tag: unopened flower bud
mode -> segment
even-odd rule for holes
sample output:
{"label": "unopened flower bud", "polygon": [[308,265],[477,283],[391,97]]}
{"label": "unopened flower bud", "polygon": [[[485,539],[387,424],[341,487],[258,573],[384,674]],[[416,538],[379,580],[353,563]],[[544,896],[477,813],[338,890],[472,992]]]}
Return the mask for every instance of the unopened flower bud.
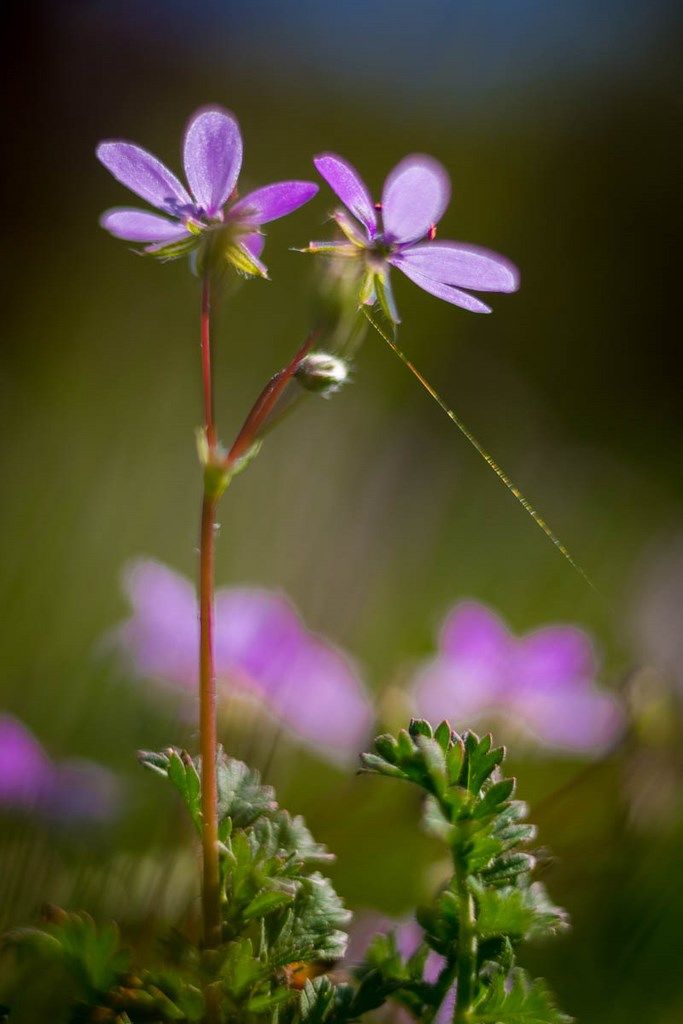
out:
{"label": "unopened flower bud", "polygon": [[296,371],[295,375],[300,385],[307,390],[328,396],[336,392],[348,379],[349,369],[348,364],[342,359],[336,356],[321,352],[314,352],[307,355],[303,358]]}

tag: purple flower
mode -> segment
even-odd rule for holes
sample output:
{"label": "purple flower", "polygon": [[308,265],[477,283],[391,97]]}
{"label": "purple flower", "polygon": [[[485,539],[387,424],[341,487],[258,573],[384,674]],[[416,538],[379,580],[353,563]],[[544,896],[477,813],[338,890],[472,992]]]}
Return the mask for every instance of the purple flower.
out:
{"label": "purple flower", "polygon": [[5,807],[30,809],[35,806],[49,781],[51,764],[44,750],[28,730],[16,719],[8,715],[0,715],[0,805]]}
{"label": "purple flower", "polygon": [[363,272],[360,299],[362,304],[371,305],[379,301],[388,317],[396,324],[399,319],[390,284],[389,269],[394,266],[427,292],[470,311],[489,313],[491,309],[468,291],[514,292],[519,285],[519,275],[515,266],[502,256],[474,246],[450,241],[435,241],[436,226],[446,210],[450,197],[450,180],[444,167],[431,157],[419,154],[406,157],[389,174],[384,184],[381,203],[374,203],[367,187],[353,167],[337,154],[327,153],[314,158],[316,168],[346,207],[334,213],[334,219],[346,238],[344,242],[311,242],[305,251],[345,257],[361,261]]}
{"label": "purple flower", "polygon": [[61,824],[85,822],[100,823],[111,819],[117,811],[119,802],[119,786],[114,776],[102,766],[86,760],[73,760],[56,763],[50,760],[43,748],[21,722],[8,715],[0,715],[0,807],[16,810],[33,811],[49,821]]}
{"label": "purple flower", "polygon": [[514,725],[540,746],[560,751],[580,753],[595,753],[609,749],[623,729],[623,711],[615,695],[598,688],[595,682],[596,658],[590,639],[584,631],[572,626],[548,626],[516,638],[494,613],[481,604],[466,601],[457,605],[447,617],[441,631],[439,653],[419,670],[413,684],[413,697],[419,714],[435,722],[447,717],[460,730],[493,718],[504,725]]}
{"label": "purple flower", "polygon": [[[378,934],[393,934],[398,952],[405,961],[416,953],[423,939],[423,931],[413,917],[395,919],[373,911],[365,911],[355,915],[349,934],[349,945],[347,950],[346,959],[351,965],[356,965],[364,959],[369,946]],[[435,984],[442,970],[446,965],[446,958],[431,949],[426,956],[422,979],[429,984]],[[435,1017],[436,1024],[448,1024],[453,1017],[455,985],[451,987]],[[390,1011],[382,1014],[381,1019],[394,1021],[398,1024],[410,1024],[414,1019],[411,1014],[398,1004],[392,1004]]]}
{"label": "purple flower", "polygon": [[[215,667],[222,695],[227,697],[236,690],[253,698],[289,728],[291,732],[334,761],[344,760],[359,753],[368,735],[373,719],[371,704],[354,665],[339,649],[307,630],[291,603],[282,595],[253,587],[220,588],[215,594]],[[117,638],[139,674],[196,693],[199,643],[198,608],[193,586],[189,581],[155,561],[143,560],[135,563],[125,575],[125,588],[134,610],[131,618],[118,630]]]}
{"label": "purple flower", "polygon": [[146,244],[145,251],[167,259],[195,251],[205,243],[243,273],[267,277],[267,271],[260,258],[264,242],[260,229],[263,224],[288,214],[311,199],[319,189],[313,182],[287,181],[265,186],[239,199],[236,188],[242,161],[242,139],[238,123],[232,114],[221,107],[203,107],[192,116],[185,131],[183,147],[183,161],[189,189],[158,159],[135,143],[117,140],[100,142],[96,151],[97,157],[116,179],[160,211],[163,215],[133,208],[116,208],[105,211],[99,223],[117,238]]}

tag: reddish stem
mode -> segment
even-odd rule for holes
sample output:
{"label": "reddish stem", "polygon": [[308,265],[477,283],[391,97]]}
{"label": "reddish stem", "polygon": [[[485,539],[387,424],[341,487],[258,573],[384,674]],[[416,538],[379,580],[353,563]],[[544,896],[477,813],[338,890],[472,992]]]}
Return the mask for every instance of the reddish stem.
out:
{"label": "reddish stem", "polygon": [[[200,650],[199,669],[200,691],[200,747],[201,751],[203,880],[202,895],[204,944],[209,948],[215,948],[221,940],[216,760],[217,750],[216,691],[213,642],[214,569],[215,523],[217,498],[204,490],[201,515],[199,592],[200,614]],[[206,435],[210,449],[214,449],[216,442],[212,396],[210,324],[210,282],[207,274],[203,280],[201,307],[201,337],[205,422]]]}
{"label": "reddish stem", "polygon": [[255,402],[228,454],[226,461],[226,466],[231,466],[242,457],[257,440],[259,432],[288,383],[294,375],[305,356],[310,350],[317,338],[318,332],[312,332],[307,338],[288,365],[274,374]]}
{"label": "reddish stem", "polygon": [[210,277],[208,273],[203,278],[201,301],[200,325],[201,331],[201,349],[203,393],[205,427],[209,449],[213,450],[216,444],[216,430],[214,421],[213,402],[213,386],[211,358],[210,324],[211,302],[211,290]]}

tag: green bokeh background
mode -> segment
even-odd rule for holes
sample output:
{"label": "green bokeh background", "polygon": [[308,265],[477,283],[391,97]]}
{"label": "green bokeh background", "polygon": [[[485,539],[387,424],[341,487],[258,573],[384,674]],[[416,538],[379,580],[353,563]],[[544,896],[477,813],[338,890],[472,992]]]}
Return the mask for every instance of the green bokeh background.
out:
{"label": "green bokeh background", "polygon": [[[128,200],[92,157],[99,137],[137,139],[175,167],[182,124],[196,106],[214,100],[237,111],[245,139],[244,185],[311,175],[310,154],[329,148],[349,156],[377,192],[387,170],[407,151],[429,151],[451,169],[455,196],[439,232],[507,253],[523,270],[519,295],[494,297],[492,317],[469,316],[398,280],[402,345],[541,512],[597,585],[597,596],[559,554],[377,336],[369,336],[356,361],[353,384],[329,402],[311,400],[277,432],[223,501],[217,568],[218,583],[255,582],[287,591],[307,622],[351,651],[373,691],[403,684],[413,664],[434,650],[436,627],[450,605],[463,596],[490,602],[519,631],[554,621],[580,622],[592,631],[604,656],[602,681],[623,690],[644,659],[636,626],[647,568],[681,530],[681,385],[678,310],[681,204],[680,85],[676,57],[682,27],[667,4],[656,5],[661,24],[634,57],[608,55],[589,72],[545,62],[531,73],[545,42],[518,59],[531,65],[524,80],[463,89],[456,65],[465,44],[450,21],[397,4],[400,32],[453,33],[451,58],[419,63],[412,95],[409,68],[383,58],[369,82],[349,37],[339,39],[339,61],[312,66],[304,47],[266,27],[270,4],[257,3],[248,15],[231,4],[142,4],[86,1],[9,6],[11,44],[5,63],[9,152],[0,374],[0,707],[22,718],[54,756],[92,756],[122,775],[131,808],[116,828],[99,834],[49,835],[34,823],[3,819],[0,840],[0,915],[4,923],[30,917],[46,898],[121,917],[141,942],[155,918],[178,919],[194,901],[190,838],[171,799],[134,767],[133,750],[194,736],[144,685],[126,678],[102,647],[102,638],[126,613],[119,575],[127,560],[149,554],[190,575],[195,569],[199,478],[193,432],[200,416],[196,281],[181,263],[163,266],[134,257],[96,227],[100,209]],[[596,766],[528,760],[515,766],[553,858],[544,862],[544,879],[575,920],[571,935],[526,954],[526,963],[550,978],[566,1009],[583,1021],[674,1024],[682,1015],[680,921],[683,908],[678,736],[672,698],[666,730],[637,729],[619,754]],[[418,803],[389,784],[345,776],[282,740],[267,770],[282,797],[340,855],[334,878],[350,904],[404,915],[438,877],[438,851],[418,832]],[[223,305],[216,328],[217,411],[227,441],[268,376],[289,358],[309,324],[314,276],[310,260],[287,250],[321,234],[331,198],[322,191],[316,202],[267,231],[271,283],[246,283]],[[671,796],[662,813],[635,814],[625,784],[634,777]],[[265,761],[271,744],[243,723],[224,735],[235,751]],[[386,3],[356,5],[380,44]],[[576,4],[575,19],[620,18],[617,6]],[[536,5],[510,3],[491,7],[530,18]]]}

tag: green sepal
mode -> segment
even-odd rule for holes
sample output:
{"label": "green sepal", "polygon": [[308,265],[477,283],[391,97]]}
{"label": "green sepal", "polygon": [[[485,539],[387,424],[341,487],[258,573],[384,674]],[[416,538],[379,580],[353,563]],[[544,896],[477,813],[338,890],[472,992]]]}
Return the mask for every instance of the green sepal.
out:
{"label": "green sepal", "polygon": [[193,233],[190,237],[176,242],[172,242],[150,253],[138,250],[142,256],[150,256],[162,262],[168,262],[189,256],[198,251],[202,243],[201,233]]}
{"label": "green sepal", "polygon": [[352,243],[357,249],[364,250],[367,245],[367,239],[356,220],[344,209],[339,208],[332,214],[332,218],[336,223],[348,241]]}
{"label": "green sepal", "polygon": [[396,328],[400,321],[391,283],[388,269],[375,273],[375,288],[378,304],[385,319],[390,324],[394,337],[396,333]]}
{"label": "green sepal", "polygon": [[246,469],[260,452],[262,445],[262,439],[256,439],[246,452],[237,459],[231,462],[230,467],[230,479],[242,472]]}
{"label": "green sepal", "polygon": [[268,274],[264,266],[258,261],[253,258],[246,248],[238,244],[232,242],[227,245],[223,251],[223,255],[226,261],[240,274],[247,277],[258,277],[268,280]]}

